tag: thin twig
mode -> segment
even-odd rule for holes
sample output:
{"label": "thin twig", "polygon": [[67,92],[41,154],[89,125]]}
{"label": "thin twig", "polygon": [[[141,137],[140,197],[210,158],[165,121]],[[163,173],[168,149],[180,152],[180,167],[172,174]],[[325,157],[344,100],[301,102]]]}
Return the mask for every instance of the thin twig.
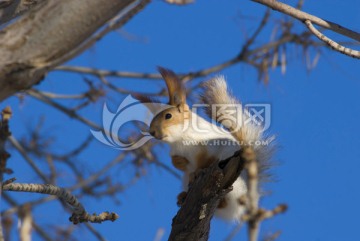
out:
{"label": "thin twig", "polygon": [[18,228],[20,239],[22,241],[31,241],[31,234],[33,226],[33,218],[31,212],[31,206],[26,205],[21,207],[18,215],[20,220],[21,226],[20,224]]}
{"label": "thin twig", "polygon": [[[186,82],[196,78],[207,76],[211,74],[216,73],[226,68],[238,63],[243,62],[250,64],[252,62],[248,60],[248,56],[252,56],[270,49],[276,48],[281,45],[285,43],[292,42],[298,44],[296,40],[297,35],[288,34],[283,36],[279,39],[270,43],[261,46],[250,50],[244,51],[244,46],[237,56],[223,62],[198,71],[186,73],[180,73],[176,75]],[[106,77],[104,76],[121,77],[140,79],[151,79],[158,80],[162,79],[161,75],[154,73],[140,73],[120,71],[106,70],[75,66],[60,66],[56,69],[59,70],[89,74],[99,77],[99,76]],[[253,37],[259,35],[254,33]],[[319,44],[318,42],[313,44]],[[249,42],[252,43],[253,41]]]}
{"label": "thin twig", "polygon": [[50,180],[38,167],[35,163],[35,162],[28,154],[24,148],[17,140],[14,136],[10,136],[9,139],[9,141],[26,161],[40,178],[46,183],[49,183],[50,181]]}
{"label": "thin twig", "polygon": [[[34,219],[32,223],[33,226],[35,231],[39,234],[41,238],[47,241],[54,241],[46,231],[41,228],[41,226],[36,223]],[[17,212],[21,206],[19,208],[19,204],[12,198],[8,195],[6,194],[8,193],[3,193],[4,198],[14,209],[15,207]],[[30,202],[29,205],[30,206],[31,206]]]}
{"label": "thin twig", "polygon": [[31,89],[26,91],[29,95],[49,105],[54,107],[67,115],[72,118],[76,119],[85,124],[95,129],[102,129],[102,128],[89,120],[77,114],[76,111],[71,110],[56,102],[49,98],[45,96],[40,92],[34,89]]}
{"label": "thin twig", "polygon": [[86,228],[100,241],[109,241],[103,237],[90,223],[85,223]]}
{"label": "thin twig", "polygon": [[343,54],[356,58],[360,59],[360,51],[357,51],[343,46],[327,37],[315,28],[310,20],[305,20],[305,24],[308,28],[315,36],[335,50]]}
{"label": "thin twig", "polygon": [[112,90],[117,92],[121,94],[129,94],[134,96],[139,95],[150,96],[148,97],[154,96],[158,96],[156,97],[162,96],[167,92],[165,91],[161,91],[157,93],[142,92],[138,92],[127,90],[123,88],[120,88],[116,86],[111,83],[103,76],[97,76],[103,84],[110,88]]}
{"label": "thin twig", "polygon": [[145,79],[163,80],[160,74],[154,73],[148,73],[150,74],[144,73],[133,72],[119,71],[103,70],[91,68],[76,66],[70,66],[62,65],[64,66],[59,66],[54,69],[55,70],[56,70],[81,73],[85,74],[89,74],[99,76],[120,77],[124,78]]}
{"label": "thin twig", "polygon": [[[246,161],[245,169],[247,170],[248,178],[248,190],[247,194],[248,198],[247,205],[248,203],[247,212],[249,216],[254,217],[258,211],[259,196],[258,191],[259,184],[258,163],[256,159],[256,155],[255,152],[251,146],[243,147],[244,158]],[[259,222],[253,218],[251,218],[248,223],[249,237],[249,241],[258,241],[259,226]]]}
{"label": "thin twig", "polygon": [[77,198],[65,189],[49,184],[39,184],[17,183],[9,183],[2,186],[4,192],[5,191],[27,192],[36,193],[54,195],[67,203],[73,208],[73,213],[69,220],[75,224],[83,222],[87,222],[100,223],[108,220],[115,221],[119,216],[115,213],[103,212],[98,215],[94,214],[90,215],[89,212],[88,214],[82,204],[77,200]]}
{"label": "thin twig", "polygon": [[[68,187],[67,190],[72,191],[74,191],[85,186],[98,179],[110,169],[114,166],[119,163],[124,159],[125,155],[126,154],[122,153],[119,155],[113,160],[106,165],[100,170],[94,174],[85,179],[78,182],[72,186]],[[48,196],[43,198],[33,201],[26,202],[22,204],[20,204],[15,208],[9,209],[1,213],[1,214],[5,215],[9,215],[15,212],[21,207],[27,205],[33,206],[42,204],[46,202],[52,201],[57,199],[57,197],[55,196]],[[15,181],[14,177],[13,179],[10,179],[3,183],[5,184]]]}
{"label": "thin twig", "polygon": [[124,160],[125,155],[126,154],[122,153],[119,155],[114,159],[106,165],[100,170],[86,179],[81,181],[70,187],[69,186],[69,190],[75,190],[79,188],[83,187],[96,180],[102,175],[104,174],[111,168]]}
{"label": "thin twig", "polygon": [[194,0],[166,0],[164,1],[170,4],[180,5],[184,5],[189,4],[194,2]]}
{"label": "thin twig", "polygon": [[284,3],[279,2],[275,0],[251,0],[253,1],[262,4],[282,13],[286,14],[299,20],[303,22],[307,20],[309,20],[313,23],[317,25],[333,31],[358,41],[360,42],[360,34],[354,31],[333,22],[325,20],[292,7]]}
{"label": "thin twig", "polygon": [[261,32],[264,28],[268,22],[269,16],[270,18],[270,13],[271,13],[270,9],[267,9],[261,21],[256,29],[252,35],[246,42],[243,46],[241,52],[240,50],[239,58],[243,58],[245,54],[247,54],[249,48],[254,42],[257,37]]}
{"label": "thin twig", "polygon": [[[2,110],[1,114],[0,125],[0,203],[1,201],[2,194],[3,174],[8,172],[9,171],[6,166],[7,166],[7,160],[10,156],[10,154],[5,150],[5,146],[6,142],[11,135],[10,129],[9,126],[9,119],[11,118],[12,114],[10,107],[7,107]],[[0,217],[0,241],[4,241],[4,236],[1,216]]]}
{"label": "thin twig", "polygon": [[82,99],[86,97],[86,95],[82,93],[82,94],[69,95],[53,93],[44,91],[41,91],[42,94],[47,97],[53,99]]}
{"label": "thin twig", "polygon": [[241,229],[243,225],[243,222],[240,222],[240,223],[236,225],[226,238],[225,237],[224,241],[231,241],[237,234]]}

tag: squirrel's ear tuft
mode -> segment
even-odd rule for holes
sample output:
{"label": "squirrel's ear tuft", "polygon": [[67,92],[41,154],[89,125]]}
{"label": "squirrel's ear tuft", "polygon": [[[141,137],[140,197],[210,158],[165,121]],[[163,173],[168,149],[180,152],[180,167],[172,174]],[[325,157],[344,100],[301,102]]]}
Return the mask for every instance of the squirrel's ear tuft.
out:
{"label": "squirrel's ear tuft", "polygon": [[180,113],[190,112],[188,111],[190,110],[188,105],[186,104],[181,104],[177,105],[177,108]]}
{"label": "squirrel's ear tuft", "polygon": [[169,97],[169,104],[174,106],[178,106],[180,104],[186,104],[186,90],[183,83],[182,82],[172,70],[168,69],[158,66],[158,70],[162,76],[166,83],[168,91]]}

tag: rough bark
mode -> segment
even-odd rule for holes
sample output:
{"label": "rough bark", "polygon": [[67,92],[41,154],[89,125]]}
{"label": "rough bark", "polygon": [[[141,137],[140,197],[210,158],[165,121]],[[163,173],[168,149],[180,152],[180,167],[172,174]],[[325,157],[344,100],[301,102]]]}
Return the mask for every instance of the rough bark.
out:
{"label": "rough bark", "polygon": [[168,241],[205,241],[209,239],[210,222],[217,207],[221,199],[231,190],[231,186],[240,174],[244,167],[244,162],[241,152],[236,152],[234,156],[220,162],[215,162],[209,167],[198,171],[195,175],[194,181],[190,183],[188,192],[185,200],[177,214],[173,219],[172,224],[172,229]]}
{"label": "rough bark", "polygon": [[40,3],[41,3],[47,0],[9,0],[5,1],[0,1],[0,24],[3,24],[23,14]]}
{"label": "rough bark", "polygon": [[91,36],[103,25],[110,19],[114,17],[120,12],[136,2],[135,0],[124,0],[120,1],[104,0],[60,0],[49,0],[25,14],[18,20],[0,31],[0,101],[6,98],[20,90],[26,89],[39,82],[49,69],[68,60],[67,54],[76,48]]}

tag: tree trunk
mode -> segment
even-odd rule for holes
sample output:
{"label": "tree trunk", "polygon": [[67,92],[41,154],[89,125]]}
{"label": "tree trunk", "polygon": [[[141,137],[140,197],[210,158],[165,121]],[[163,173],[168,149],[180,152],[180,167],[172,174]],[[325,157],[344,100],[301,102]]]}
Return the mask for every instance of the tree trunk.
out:
{"label": "tree trunk", "polygon": [[0,31],[0,102],[20,90],[26,89],[39,82],[43,78],[47,71],[57,65],[69,60],[73,56],[67,54],[78,47],[110,19],[117,15],[120,12],[138,1],[130,0],[115,1],[111,0],[49,0],[39,4],[15,22],[6,27]]}

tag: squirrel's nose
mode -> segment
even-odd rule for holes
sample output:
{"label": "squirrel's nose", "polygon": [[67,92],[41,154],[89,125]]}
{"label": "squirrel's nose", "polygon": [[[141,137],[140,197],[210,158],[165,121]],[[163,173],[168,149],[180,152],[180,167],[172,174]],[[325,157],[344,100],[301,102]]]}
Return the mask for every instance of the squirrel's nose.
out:
{"label": "squirrel's nose", "polygon": [[150,133],[153,137],[155,135],[155,131],[150,131]]}

